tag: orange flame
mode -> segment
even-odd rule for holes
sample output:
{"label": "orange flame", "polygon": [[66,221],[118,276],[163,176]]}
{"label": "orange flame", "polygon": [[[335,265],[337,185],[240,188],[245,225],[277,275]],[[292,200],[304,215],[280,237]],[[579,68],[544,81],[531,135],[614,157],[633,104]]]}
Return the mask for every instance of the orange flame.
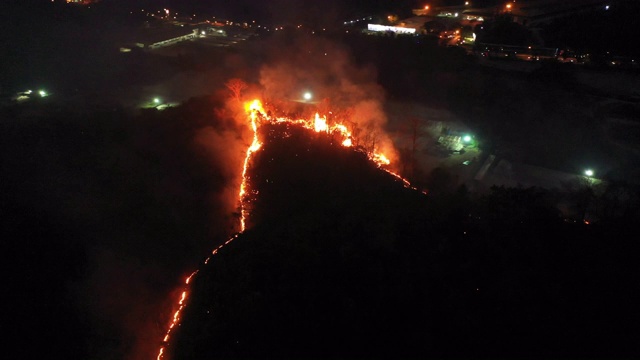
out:
{"label": "orange flame", "polygon": [[261,144],[258,138],[257,127],[257,119],[259,114],[265,117],[267,116],[259,100],[254,100],[253,102],[249,103],[245,107],[245,109],[248,113],[251,121],[251,125],[253,132],[253,141],[247,150],[243,165],[242,180],[239,193],[239,197],[241,209],[240,226],[241,232],[244,232],[246,228],[246,222],[247,214],[243,204],[246,193],[246,185],[248,180],[247,176],[248,164],[253,153],[261,148]]}
{"label": "orange flame", "polygon": [[318,113],[315,114],[314,128],[316,132],[327,132],[329,128],[328,129],[327,121],[326,117],[320,117]]}

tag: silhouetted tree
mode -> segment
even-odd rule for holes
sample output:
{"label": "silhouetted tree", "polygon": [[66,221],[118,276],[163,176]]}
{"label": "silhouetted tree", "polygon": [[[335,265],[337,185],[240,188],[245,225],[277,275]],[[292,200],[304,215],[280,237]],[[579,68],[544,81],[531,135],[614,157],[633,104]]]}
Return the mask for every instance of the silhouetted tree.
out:
{"label": "silhouetted tree", "polygon": [[237,78],[233,78],[224,83],[226,84],[225,85],[229,90],[233,99],[239,102],[241,101],[242,92],[249,87],[248,86],[243,80]]}

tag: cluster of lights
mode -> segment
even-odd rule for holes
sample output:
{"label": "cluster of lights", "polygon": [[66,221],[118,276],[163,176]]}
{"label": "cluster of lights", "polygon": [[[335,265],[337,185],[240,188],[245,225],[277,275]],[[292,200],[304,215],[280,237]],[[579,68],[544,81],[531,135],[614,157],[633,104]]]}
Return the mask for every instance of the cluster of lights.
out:
{"label": "cluster of lights", "polygon": [[[73,4],[88,5],[94,2],[96,2],[96,0],[66,0],[66,3],[69,4]],[[54,0],[52,0],[53,3]]]}
{"label": "cluster of lights", "polygon": [[[424,10],[429,11],[431,7],[428,4],[424,6]],[[469,6],[471,5],[470,1],[465,1],[464,4],[465,6]]]}
{"label": "cluster of lights", "polygon": [[[26,91],[18,93],[18,95],[17,99],[20,100],[25,100],[29,98],[30,98],[30,96],[34,94],[34,91],[32,90],[26,90]],[[42,98],[49,96],[49,94],[44,90],[38,90],[37,93],[38,96]]]}
{"label": "cluster of lights", "polygon": [[356,23],[362,21],[371,20],[374,18],[370,16],[371,17],[366,17],[349,21],[346,21],[342,24],[347,25],[348,25]]}
{"label": "cluster of lights", "polygon": [[[162,20],[178,20],[179,13],[163,7],[163,9],[152,12],[154,11],[149,12],[144,9],[139,10],[147,16],[156,18]],[[225,25],[230,25],[241,26],[247,28],[255,26],[259,28],[264,26],[256,25],[255,19],[251,23],[243,22],[237,22],[226,20],[216,20],[216,16],[212,16],[212,20],[202,20],[205,22],[210,24],[213,23],[220,26]],[[197,14],[192,14],[187,18],[192,21],[197,18]],[[134,14],[131,11],[130,14]]]}

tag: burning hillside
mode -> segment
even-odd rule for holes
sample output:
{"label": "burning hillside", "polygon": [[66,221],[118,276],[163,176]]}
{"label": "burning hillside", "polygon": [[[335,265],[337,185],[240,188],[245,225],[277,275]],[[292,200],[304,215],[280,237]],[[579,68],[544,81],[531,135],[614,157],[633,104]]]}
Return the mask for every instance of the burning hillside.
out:
{"label": "burning hillside", "polygon": [[[337,279],[349,264],[339,265],[341,253],[349,259],[357,253],[385,251],[395,245],[386,237],[398,228],[411,214],[406,204],[426,203],[423,198],[417,199],[420,193],[406,188],[406,181],[380,168],[389,164],[382,154],[371,153],[345,140],[358,141],[341,124],[331,124],[319,115],[309,120],[297,120],[269,117],[256,102],[249,109],[256,134],[254,141],[248,150],[244,171],[244,182],[241,190],[243,223],[247,225],[246,231],[227,243],[239,257],[246,256],[245,251],[275,251],[264,273],[286,269],[290,266],[302,266],[299,279],[290,284],[282,283],[276,286],[308,287],[315,287],[323,265],[311,258],[306,266],[298,262],[318,252],[330,252],[336,268],[326,270],[327,279]],[[235,301],[230,298],[237,296],[240,302],[245,301],[244,286],[249,284],[237,284],[240,288],[233,290],[219,288],[220,266],[224,266],[227,274],[235,277],[238,273],[247,270],[253,273],[254,259],[239,260],[231,259],[233,265],[225,264],[229,259],[226,245],[214,250],[215,258],[202,268],[194,285],[192,297],[184,315],[178,314],[180,328],[170,346],[175,358],[234,355],[234,341],[240,341],[253,349],[240,350],[239,356],[257,356],[253,351],[273,351],[255,343],[258,335],[249,323],[256,321],[258,328],[269,323],[255,312],[266,309],[276,300],[270,290],[263,289],[265,298],[254,306],[247,303],[245,324],[237,319],[223,319],[230,314],[223,308]],[[196,335],[204,329],[199,327],[220,326],[221,333],[216,332],[206,339]],[[300,233],[284,235],[288,240],[273,242],[274,231]],[[316,290],[309,288],[305,291],[327,291],[325,295],[317,294],[319,302],[323,296],[339,296],[322,286]],[[316,325],[330,336],[328,318]],[[326,308],[318,303],[324,309],[316,313],[306,312],[316,321],[318,316],[324,316]],[[297,261],[291,261],[292,252],[303,251]],[[216,344],[212,349],[205,345],[214,339]],[[289,327],[284,316],[282,326]],[[232,326],[235,330],[223,329],[226,325]],[[293,330],[280,328],[276,332]],[[240,334],[246,330],[254,334]],[[216,308],[219,301],[223,309]],[[232,337],[240,335],[241,341]],[[308,283],[305,276],[312,276]],[[364,299],[356,298],[355,304]],[[312,270],[316,275],[306,274]],[[274,276],[289,276],[283,273]],[[322,238],[330,232],[328,239]],[[300,308],[293,311],[306,311]],[[379,329],[381,324],[372,327]]]}
{"label": "burning hillside", "polygon": [[[638,346],[623,339],[633,325],[627,306],[617,307],[618,299],[629,298],[631,286],[611,288],[610,279],[624,279],[619,256],[636,245],[606,240],[616,250],[602,256],[601,235],[564,223],[538,201],[524,199],[538,196],[529,189],[497,189],[474,209],[468,195],[462,190],[439,203],[405,186],[398,178],[382,170],[367,152],[343,145],[342,134],[315,130],[315,122],[294,120],[278,121],[254,109],[252,119],[257,132],[247,157],[242,208],[248,228],[214,251],[215,258],[208,259],[191,286],[187,307],[178,316],[179,329],[167,344],[169,359],[330,359],[343,358],[390,359],[429,358],[532,358],[604,356],[613,352],[607,344],[616,343],[615,355],[630,355]],[[611,329],[602,322],[587,323],[576,320],[594,312],[599,319],[616,319],[620,328]],[[578,254],[585,251],[600,256],[598,261]],[[616,296],[602,297],[602,288],[613,290]],[[576,272],[577,265],[594,271]],[[614,239],[628,239],[618,231]]]}
{"label": "burning hillside", "polygon": [[[316,113],[312,119],[296,119],[272,116],[267,113],[259,100],[253,100],[244,106],[253,132],[252,141],[247,148],[242,170],[242,180],[238,196],[240,204],[240,229],[242,234],[247,228],[247,221],[252,220],[254,224],[261,222],[253,218],[255,209],[259,219],[267,222],[271,219],[277,221],[275,214],[282,214],[288,210],[298,208],[294,201],[282,203],[289,196],[282,192],[260,190],[264,184],[275,184],[277,177],[281,178],[278,184],[285,184],[285,189],[296,184],[308,184],[299,195],[298,204],[315,207],[320,205],[319,201],[305,198],[307,191],[324,196],[330,188],[348,190],[340,196],[337,191],[331,197],[348,198],[349,193],[356,188],[366,188],[362,183],[353,181],[353,177],[344,178],[338,182],[325,179],[331,168],[321,172],[304,170],[305,164],[296,162],[302,149],[295,152],[293,158],[281,160],[299,166],[284,173],[274,174],[273,171],[283,170],[280,166],[270,166],[273,159],[259,162],[267,167],[263,169],[250,169],[255,154],[267,143],[268,147],[283,150],[280,146],[288,139],[298,139],[311,136],[306,143],[306,152],[311,153],[311,149],[320,145],[319,153],[330,154],[333,162],[344,166],[344,159],[350,159],[349,155],[356,156],[359,160],[351,160],[361,169],[368,169],[385,176],[387,184],[396,182],[407,188],[415,189],[401,176],[386,168],[391,162],[384,154],[380,153],[374,141],[368,145],[360,145],[360,139],[354,136],[347,126],[340,122],[329,122],[326,117]],[[196,270],[185,281],[185,288],[182,292],[168,329],[163,339],[163,345],[159,351],[158,360],[164,357],[165,347],[170,341],[175,327],[181,323],[182,315],[190,291],[189,286],[192,279],[200,270]],[[215,255],[223,248],[239,236],[235,235],[213,251],[211,255]],[[313,174],[313,180],[299,178],[300,174]],[[258,196],[262,192],[267,195],[263,199]],[[262,155],[264,149],[259,153],[262,160],[267,155]],[[207,258],[203,264],[208,265],[210,258]],[[336,166],[326,163],[335,171]],[[319,186],[323,183],[331,187]],[[265,204],[262,208],[255,204]],[[286,154],[290,149],[284,148]]]}

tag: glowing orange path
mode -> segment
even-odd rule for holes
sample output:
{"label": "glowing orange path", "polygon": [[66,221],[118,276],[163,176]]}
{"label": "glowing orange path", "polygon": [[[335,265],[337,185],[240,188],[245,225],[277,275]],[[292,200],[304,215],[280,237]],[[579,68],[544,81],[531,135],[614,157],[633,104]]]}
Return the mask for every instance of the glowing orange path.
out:
{"label": "glowing orange path", "polygon": [[[326,118],[316,114],[313,120],[294,119],[268,116],[259,100],[254,100],[244,105],[248,115],[253,133],[253,139],[251,145],[247,148],[242,171],[242,179],[238,196],[240,205],[240,233],[234,235],[221,245],[214,249],[209,257],[204,261],[205,266],[210,261],[211,257],[217,254],[219,250],[230,243],[246,230],[246,222],[248,215],[244,205],[248,191],[247,188],[249,179],[247,175],[249,163],[253,154],[263,146],[258,137],[258,122],[273,123],[288,123],[298,125],[312,131],[336,134],[342,137],[341,145],[347,147],[353,147],[353,136],[346,126],[341,124],[329,125]],[[196,269],[185,281],[184,289],[178,302],[178,309],[174,314],[166,332],[157,356],[157,360],[162,360],[173,330],[178,325],[189,294],[189,285],[193,277],[200,271]],[[365,153],[370,160],[383,170],[402,181],[404,187],[419,190],[412,186],[409,181],[405,179],[398,174],[383,167],[390,164],[390,160],[383,154],[374,151]]]}
{"label": "glowing orange path", "polygon": [[[246,189],[248,180],[247,176],[247,172],[250,159],[253,153],[260,149],[261,144],[258,138],[257,123],[257,114],[259,113],[266,116],[261,104],[258,100],[247,104],[245,108],[250,117],[253,134],[252,144],[248,147],[243,164],[242,179],[238,196],[241,208],[240,227],[241,233],[245,231],[246,225],[247,212],[243,205],[243,200],[246,194]],[[172,331],[179,323],[182,311],[186,305],[186,301],[188,294],[188,286],[191,280],[198,272],[198,270],[190,275],[185,281],[184,290],[178,303],[178,309],[175,313],[163,339],[163,344],[160,348],[157,356],[157,360],[163,360],[165,349],[169,342]],[[236,234],[224,243],[213,250],[211,254],[204,262],[205,266],[210,260],[211,256],[216,255],[220,249],[227,245],[240,235]]]}

